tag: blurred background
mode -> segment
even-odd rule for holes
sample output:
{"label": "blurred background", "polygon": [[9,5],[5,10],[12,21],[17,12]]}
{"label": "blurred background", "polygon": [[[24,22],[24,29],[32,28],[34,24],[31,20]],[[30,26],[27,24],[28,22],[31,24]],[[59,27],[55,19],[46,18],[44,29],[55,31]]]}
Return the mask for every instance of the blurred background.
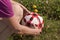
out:
{"label": "blurred background", "polygon": [[30,37],[28,36],[24,37],[21,35],[14,34],[8,39],[11,40],[60,40],[60,0],[14,0],[24,5],[28,10],[39,13],[43,18],[44,20],[44,27],[42,33],[41,32],[40,36],[34,38],[33,39],[31,35]]}

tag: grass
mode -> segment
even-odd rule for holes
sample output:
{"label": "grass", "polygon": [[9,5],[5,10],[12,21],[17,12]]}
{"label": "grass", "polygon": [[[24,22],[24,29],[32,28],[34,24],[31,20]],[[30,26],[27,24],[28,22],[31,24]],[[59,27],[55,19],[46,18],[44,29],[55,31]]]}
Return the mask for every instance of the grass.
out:
{"label": "grass", "polygon": [[40,36],[40,40],[60,40],[60,21],[59,20],[57,21],[53,20],[49,20],[45,17],[44,16],[45,26],[41,35]]}

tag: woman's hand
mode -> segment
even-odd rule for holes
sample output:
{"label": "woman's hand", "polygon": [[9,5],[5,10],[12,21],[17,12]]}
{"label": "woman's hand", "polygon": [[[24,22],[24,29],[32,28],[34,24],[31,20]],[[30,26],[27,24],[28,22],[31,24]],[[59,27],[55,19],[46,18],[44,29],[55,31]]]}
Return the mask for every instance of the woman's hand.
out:
{"label": "woman's hand", "polygon": [[25,27],[24,30],[23,30],[17,33],[20,34],[31,35],[39,35],[41,31],[40,32],[40,28],[39,30],[38,27],[34,25],[34,28],[29,28],[26,26],[20,25],[23,27]]}

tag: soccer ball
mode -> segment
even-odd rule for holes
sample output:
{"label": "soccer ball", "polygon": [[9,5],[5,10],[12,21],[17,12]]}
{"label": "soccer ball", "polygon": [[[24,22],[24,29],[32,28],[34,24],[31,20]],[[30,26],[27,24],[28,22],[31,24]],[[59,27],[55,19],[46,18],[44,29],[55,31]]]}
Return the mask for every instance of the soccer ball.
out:
{"label": "soccer ball", "polygon": [[32,12],[30,13],[32,14],[28,14],[23,17],[22,21],[22,25],[28,26],[32,28],[34,28],[34,24],[35,25],[40,29],[42,29],[44,24],[43,19],[41,16],[36,13]]}

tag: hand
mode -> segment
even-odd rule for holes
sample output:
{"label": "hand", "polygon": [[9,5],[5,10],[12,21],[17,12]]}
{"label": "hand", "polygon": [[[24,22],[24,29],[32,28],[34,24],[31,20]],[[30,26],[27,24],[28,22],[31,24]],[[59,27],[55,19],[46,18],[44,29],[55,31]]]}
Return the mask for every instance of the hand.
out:
{"label": "hand", "polygon": [[24,35],[22,34],[27,35],[33,35],[33,36],[41,34],[40,33],[40,29],[37,29],[39,28],[34,25],[35,28],[34,29],[32,28],[28,28],[28,30],[26,26],[26,29],[25,27],[23,31],[16,31],[18,32],[14,31],[19,34],[20,34]]}
{"label": "hand", "polygon": [[38,29],[38,28],[35,24],[34,27],[36,31],[35,35],[39,35],[41,31],[42,30]]}

